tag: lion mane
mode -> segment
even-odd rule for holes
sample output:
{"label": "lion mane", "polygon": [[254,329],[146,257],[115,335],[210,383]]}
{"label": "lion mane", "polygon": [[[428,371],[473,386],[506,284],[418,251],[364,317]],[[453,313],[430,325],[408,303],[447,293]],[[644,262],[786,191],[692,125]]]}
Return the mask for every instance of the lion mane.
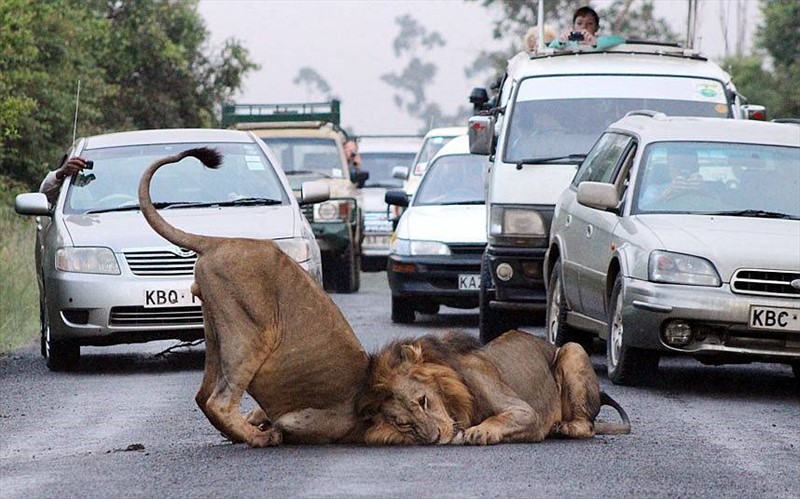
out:
{"label": "lion mane", "polygon": [[[606,394],[602,392],[588,356],[580,345],[570,343],[558,349],[541,339],[520,331],[509,331],[483,347],[477,339],[463,332],[450,332],[440,337],[434,335],[394,341],[372,355],[367,386],[359,401],[359,411],[366,422],[365,443],[373,445],[462,444],[494,444],[504,442],[537,442],[549,437],[591,438],[596,434],[630,433],[630,423],[623,409]],[[594,423],[602,403],[614,407],[623,419],[622,424]]]}

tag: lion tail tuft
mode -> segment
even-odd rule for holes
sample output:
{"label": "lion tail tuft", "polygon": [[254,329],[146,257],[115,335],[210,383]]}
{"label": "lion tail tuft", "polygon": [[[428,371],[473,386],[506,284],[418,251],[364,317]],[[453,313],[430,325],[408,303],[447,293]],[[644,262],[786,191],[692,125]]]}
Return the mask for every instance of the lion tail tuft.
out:
{"label": "lion tail tuft", "polygon": [[223,156],[219,151],[213,148],[205,147],[201,147],[184,151],[181,155],[186,158],[190,156],[194,157],[203,163],[206,167],[214,169],[219,168],[222,164]]}
{"label": "lion tail tuft", "polygon": [[631,431],[631,426],[629,418],[626,412],[621,406],[621,405],[605,392],[601,391],[600,394],[601,405],[609,406],[615,409],[622,420],[622,423],[613,423],[599,422],[595,423],[595,433],[601,435],[610,435],[629,434]]}

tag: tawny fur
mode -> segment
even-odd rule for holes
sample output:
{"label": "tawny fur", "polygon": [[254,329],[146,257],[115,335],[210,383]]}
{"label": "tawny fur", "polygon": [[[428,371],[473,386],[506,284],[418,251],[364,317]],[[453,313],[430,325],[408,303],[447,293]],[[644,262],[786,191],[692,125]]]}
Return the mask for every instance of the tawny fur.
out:
{"label": "tawny fur", "polygon": [[[362,441],[355,405],[355,397],[365,382],[369,359],[340,310],[309,274],[271,241],[240,238],[211,237],[186,233],[167,223],[153,206],[148,189],[153,175],[162,166],[193,156],[211,168],[219,166],[222,158],[216,151],[201,147],[155,161],[144,173],[139,186],[139,200],[143,214],[154,230],[171,243],[195,251],[198,255],[192,292],[202,299],[206,346],[204,376],[195,400],[210,422],[230,440],[260,447],[288,442],[299,443],[320,443]],[[246,417],[240,411],[240,401],[246,391],[260,406]]]}
{"label": "tawny fur", "polygon": [[[612,399],[602,392],[588,356],[580,345],[571,342],[558,349],[541,339],[519,331],[509,331],[482,348],[475,338],[462,333],[449,333],[443,337],[428,336],[393,342],[373,356],[367,391],[360,401],[360,411],[369,422],[364,438],[368,444],[495,444],[503,442],[538,442],[548,437],[592,438],[598,429],[607,434],[629,433],[630,424],[623,410]],[[596,428],[594,423],[603,402],[618,408],[623,424],[609,424]]]}

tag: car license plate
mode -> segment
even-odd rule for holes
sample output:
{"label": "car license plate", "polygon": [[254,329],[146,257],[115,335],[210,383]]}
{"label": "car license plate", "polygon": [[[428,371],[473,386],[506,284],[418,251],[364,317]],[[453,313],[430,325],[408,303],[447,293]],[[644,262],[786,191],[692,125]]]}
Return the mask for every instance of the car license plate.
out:
{"label": "car license plate", "polygon": [[793,331],[800,332],[800,309],[783,308],[759,306],[751,306],[750,313],[749,328],[754,329],[788,331]]}
{"label": "car license plate", "polygon": [[389,247],[389,236],[365,235],[363,245],[370,247]]}
{"label": "car license plate", "polygon": [[459,274],[458,279],[459,286],[459,290],[479,290],[480,288],[481,277],[477,274]]}
{"label": "car license plate", "polygon": [[201,305],[200,299],[196,297],[187,289],[175,290],[177,289],[150,289],[144,291],[144,308],[150,308],[173,307]]}

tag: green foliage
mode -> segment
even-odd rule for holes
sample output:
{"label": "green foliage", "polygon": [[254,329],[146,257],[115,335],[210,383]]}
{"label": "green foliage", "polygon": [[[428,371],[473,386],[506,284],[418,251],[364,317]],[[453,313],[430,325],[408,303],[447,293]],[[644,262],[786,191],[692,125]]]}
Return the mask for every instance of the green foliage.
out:
{"label": "green foliage", "polygon": [[767,50],[773,59],[776,69],[787,70],[800,64],[800,30],[797,25],[800,20],[800,3],[796,0],[762,0],[761,7],[763,22],[759,27],[756,34],[758,46]]}
{"label": "green foliage", "polygon": [[[3,236],[0,240],[0,280],[3,284],[0,288],[0,354],[34,342],[37,336],[39,314],[37,304],[37,287],[32,253],[36,229],[34,218],[18,216],[9,205],[4,202],[0,205],[0,232]],[[5,191],[5,184],[0,181],[0,198],[4,201],[9,192]]]}

